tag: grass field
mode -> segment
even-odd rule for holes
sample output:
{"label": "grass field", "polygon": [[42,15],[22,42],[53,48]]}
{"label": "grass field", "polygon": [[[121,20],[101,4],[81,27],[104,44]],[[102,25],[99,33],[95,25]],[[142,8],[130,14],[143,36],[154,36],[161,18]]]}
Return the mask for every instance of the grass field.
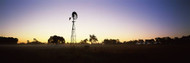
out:
{"label": "grass field", "polygon": [[189,50],[190,46],[184,45],[186,46],[178,45],[124,45],[126,44],[118,45],[73,45],[67,45],[69,44],[63,45],[48,45],[44,44],[42,45],[0,45],[0,57],[2,58],[1,61],[10,62],[22,62],[27,63],[31,62],[32,63],[36,62],[51,63],[120,63],[118,62],[125,63],[129,62],[132,63],[161,63],[170,62],[168,63],[175,62],[184,62],[188,61],[188,57],[190,57],[190,52]]}

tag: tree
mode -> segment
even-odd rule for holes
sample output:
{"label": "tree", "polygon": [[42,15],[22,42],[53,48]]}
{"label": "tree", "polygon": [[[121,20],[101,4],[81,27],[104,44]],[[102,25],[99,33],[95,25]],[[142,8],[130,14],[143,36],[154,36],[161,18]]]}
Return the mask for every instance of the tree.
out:
{"label": "tree", "polygon": [[27,44],[45,44],[39,41],[35,38],[34,37],[32,42],[29,42],[29,40],[27,40]]}
{"label": "tree", "polygon": [[139,39],[136,44],[143,44],[144,42],[144,40],[143,39]]}
{"label": "tree", "polygon": [[89,40],[91,43],[92,44],[96,43],[97,40],[98,42],[98,40],[95,35],[90,35],[90,39]]}
{"label": "tree", "polygon": [[81,40],[80,44],[87,44],[88,39],[83,39],[85,40]]}
{"label": "tree", "polygon": [[119,39],[103,39],[105,40],[101,43],[106,44],[120,44],[120,43]]}
{"label": "tree", "polygon": [[48,44],[64,44],[65,43],[65,39],[63,37],[54,35],[55,36],[50,36],[50,38],[48,40]]}
{"label": "tree", "polygon": [[35,38],[33,38],[33,42],[40,42]]}
{"label": "tree", "polygon": [[0,36],[0,44],[17,44],[18,40],[17,38],[9,37],[4,37]]}
{"label": "tree", "polygon": [[152,44],[150,45],[154,44],[155,40],[154,42],[154,39],[146,39],[145,42],[145,44]]}

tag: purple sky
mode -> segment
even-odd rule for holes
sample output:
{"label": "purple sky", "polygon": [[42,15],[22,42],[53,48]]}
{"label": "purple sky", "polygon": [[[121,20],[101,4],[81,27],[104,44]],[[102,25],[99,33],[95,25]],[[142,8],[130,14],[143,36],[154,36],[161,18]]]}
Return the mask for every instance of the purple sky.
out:
{"label": "purple sky", "polygon": [[43,42],[47,42],[47,40],[50,36],[55,35],[63,36],[68,43],[70,41],[71,29],[72,21],[71,23],[68,19],[73,11],[77,12],[79,16],[76,23],[77,31],[76,30],[77,37],[77,41],[79,41],[89,37],[89,34],[95,34],[98,38],[100,42],[104,39],[108,38],[119,39],[122,41],[125,41],[137,39],[147,39],[151,38],[168,36],[172,37],[176,36],[180,37],[184,35],[189,35],[190,31],[189,26],[190,28],[190,1],[186,0],[129,0],[0,0],[0,36],[10,36],[19,38],[19,42],[26,42],[26,40],[31,40],[36,37],[38,40]]}

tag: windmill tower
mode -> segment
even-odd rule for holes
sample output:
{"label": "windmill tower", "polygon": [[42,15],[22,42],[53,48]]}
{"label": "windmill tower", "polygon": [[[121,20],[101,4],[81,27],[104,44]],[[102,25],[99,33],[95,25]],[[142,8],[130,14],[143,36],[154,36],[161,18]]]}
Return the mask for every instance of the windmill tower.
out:
{"label": "windmill tower", "polygon": [[75,30],[76,32],[75,23],[77,21],[75,21],[78,17],[77,13],[75,12],[76,11],[72,12],[72,17],[69,18],[70,21],[72,18],[72,25],[71,38],[71,43],[76,43],[76,35]]}

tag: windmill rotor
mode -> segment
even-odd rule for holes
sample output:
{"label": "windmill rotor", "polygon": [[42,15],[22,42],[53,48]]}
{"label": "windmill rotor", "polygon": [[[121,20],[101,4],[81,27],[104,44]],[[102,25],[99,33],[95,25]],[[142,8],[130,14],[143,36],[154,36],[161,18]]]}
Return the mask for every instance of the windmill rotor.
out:
{"label": "windmill rotor", "polygon": [[78,17],[77,13],[74,11],[72,14],[73,21],[74,19],[75,21]]}

